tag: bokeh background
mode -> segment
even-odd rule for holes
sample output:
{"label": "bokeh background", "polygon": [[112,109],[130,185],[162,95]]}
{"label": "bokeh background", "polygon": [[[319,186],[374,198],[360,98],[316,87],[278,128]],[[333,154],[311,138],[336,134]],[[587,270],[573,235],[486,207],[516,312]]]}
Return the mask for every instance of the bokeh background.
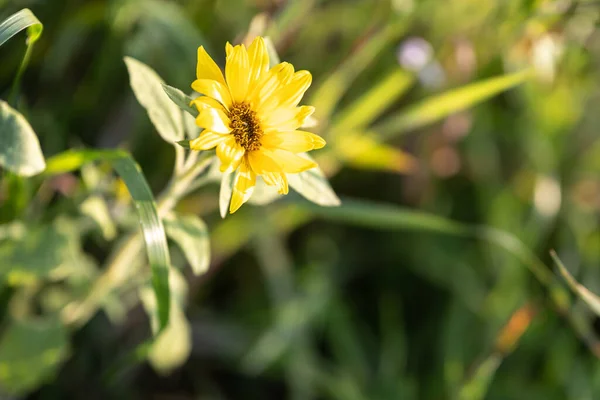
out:
{"label": "bokeh background", "polygon": [[[180,250],[172,248],[173,264],[181,266],[187,293],[186,315],[191,339],[181,360],[168,364],[179,343],[166,344],[164,364],[138,355],[136,346],[150,335],[148,319],[138,300],[135,276],[112,292],[85,325],[70,328],[39,323],[39,336],[25,343],[17,328],[0,337],[0,348],[10,349],[0,365],[0,386],[13,397],[33,399],[337,399],[341,400],[444,399],[600,399],[599,321],[557,276],[549,251],[555,249],[570,271],[589,290],[600,292],[600,180],[600,76],[600,3],[590,0],[178,0],[0,0],[0,20],[26,6],[44,23],[44,34],[36,45],[24,78],[20,106],[38,135],[46,157],[69,148],[125,148],[133,153],[155,193],[163,188],[170,176],[174,160],[173,148],[162,141],[132,93],[123,57],[129,55],[153,67],[169,84],[188,92],[195,73],[197,46],[204,45],[222,67],[225,41],[240,42],[249,31],[270,36],[282,59],[312,72],[314,79],[304,103],[317,106],[318,132],[329,141],[329,149],[314,153],[343,204],[341,208],[318,208],[294,194],[263,207],[249,205],[223,221],[218,214],[218,183],[205,186],[177,205],[180,211],[200,215],[210,228],[211,268],[205,276],[193,277]],[[2,224],[17,220],[59,226],[71,253],[62,270],[69,284],[46,278],[20,285],[6,281],[11,265],[3,265],[0,310],[4,320],[30,319],[54,313],[101,275],[102,267],[121,236],[138,224],[127,194],[106,166],[99,165],[47,181],[43,198],[32,193],[32,203],[6,200],[17,190],[6,182],[1,190]],[[461,87],[532,68],[534,74],[495,96],[467,101],[478,89],[456,94]],[[5,97],[24,52],[23,41],[15,38],[0,49],[0,91]],[[45,340],[53,343],[55,352],[42,358],[22,357],[20,351]],[[93,194],[103,199],[110,209],[104,221],[81,205]],[[418,117],[409,120],[403,112],[431,98],[440,100]],[[362,137],[384,137],[387,141],[365,142]],[[443,92],[457,95],[444,101]]]}

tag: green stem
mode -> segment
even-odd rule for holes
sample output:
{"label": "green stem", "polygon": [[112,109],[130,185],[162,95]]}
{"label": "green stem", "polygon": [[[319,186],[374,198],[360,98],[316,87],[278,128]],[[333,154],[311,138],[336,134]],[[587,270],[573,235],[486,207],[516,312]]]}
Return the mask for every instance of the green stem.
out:
{"label": "green stem", "polygon": [[29,62],[33,47],[33,43],[28,42],[26,51],[16,75],[12,85],[9,97],[9,104],[15,106],[16,97],[22,76]]}

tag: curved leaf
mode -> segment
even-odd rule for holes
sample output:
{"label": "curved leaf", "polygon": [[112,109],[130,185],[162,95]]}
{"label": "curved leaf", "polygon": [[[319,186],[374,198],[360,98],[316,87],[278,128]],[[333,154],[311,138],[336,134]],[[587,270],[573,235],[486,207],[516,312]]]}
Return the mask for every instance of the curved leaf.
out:
{"label": "curved leaf", "polygon": [[152,282],[158,306],[157,311],[160,331],[165,328],[169,320],[170,301],[169,292],[169,280],[170,258],[164,228],[158,213],[154,197],[139,166],[128,153],[121,150],[84,150],[80,151],[67,151],[59,154],[49,159],[45,175],[69,172],[77,169],[87,162],[100,161],[106,161],[111,163],[113,167],[123,180],[131,195],[137,210],[146,246],[147,253],[152,271]]}
{"label": "curved leaf", "polygon": [[0,165],[10,171],[22,176],[31,176],[39,173],[43,171],[45,167],[45,162],[38,139],[30,125],[24,117],[5,102],[0,100]]}
{"label": "curved leaf", "polygon": [[138,101],[147,111],[150,119],[161,137],[169,143],[173,143],[184,138],[184,132],[182,114],[178,106],[173,103],[163,88],[164,83],[157,73],[145,64],[131,57],[124,58],[129,74],[131,87]]}
{"label": "curved leaf", "polygon": [[29,9],[23,9],[4,20],[0,25],[0,46],[22,30],[27,29],[27,43],[29,47],[38,40],[41,35],[43,30],[43,26],[42,24]]}

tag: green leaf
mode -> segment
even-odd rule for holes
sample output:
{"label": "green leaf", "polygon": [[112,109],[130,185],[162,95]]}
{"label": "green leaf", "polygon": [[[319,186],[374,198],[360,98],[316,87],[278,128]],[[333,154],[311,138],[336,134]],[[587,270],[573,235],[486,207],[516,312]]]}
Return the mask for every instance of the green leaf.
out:
{"label": "green leaf", "polygon": [[12,108],[5,102],[0,99],[0,165],[10,171],[22,176],[31,176],[39,173],[43,171],[46,165],[40,146],[38,139],[30,125],[24,117],[17,111]]}
{"label": "green leaf", "polygon": [[573,292],[579,296],[590,308],[596,315],[600,316],[600,297],[593,293],[585,287],[576,281],[574,277],[572,276],[554,251],[551,251],[551,255],[553,259],[558,267],[560,273],[567,283]]}
{"label": "green leaf", "polygon": [[[310,201],[322,206],[338,206],[341,204],[339,199],[329,184],[329,182],[320,168],[318,167],[296,174],[288,174],[287,176],[289,184],[294,190]],[[312,158],[307,155],[304,156],[310,159]]]}
{"label": "green leaf", "polygon": [[185,94],[180,90],[163,83],[162,82],[162,87],[164,91],[173,102],[182,110],[188,113],[193,117],[197,117],[199,113],[195,107],[190,104],[193,99]]}
{"label": "green leaf", "polygon": [[346,130],[356,130],[369,125],[395,101],[403,95],[410,87],[414,80],[413,75],[397,67],[377,84],[338,114],[338,115],[331,129],[343,136]]}
{"label": "green leaf", "polygon": [[186,149],[191,149],[190,145],[190,141],[188,140],[180,140],[182,141],[178,141],[175,143],[182,147]]}
{"label": "green leaf", "polygon": [[123,180],[131,195],[137,210],[146,246],[147,253],[152,271],[152,282],[158,305],[158,316],[159,326],[161,330],[167,325],[169,318],[169,282],[170,258],[164,228],[161,220],[158,215],[157,208],[152,193],[140,168],[129,154],[120,150],[82,150],[80,151],[67,151],[59,154],[49,159],[46,174],[54,174],[72,171],[77,169],[87,162],[100,161],[110,162],[113,167]]}
{"label": "green leaf", "polygon": [[23,9],[4,20],[0,25],[0,46],[22,30],[27,29],[27,43],[29,47],[38,40],[41,35],[43,30],[43,26],[42,24],[29,9]]}
{"label": "green leaf", "polygon": [[182,115],[180,110],[175,103],[174,104],[162,88],[164,83],[155,71],[143,63],[130,57],[124,58],[129,74],[131,87],[138,101],[147,111],[150,119],[161,137],[169,143],[173,143],[184,138],[184,131]]}
{"label": "green leaf", "polygon": [[177,215],[173,213],[165,218],[164,221],[167,235],[177,243],[185,255],[192,268],[193,272],[197,275],[201,275],[208,270],[210,262],[210,246],[208,230],[206,225],[203,220],[194,215]]}
{"label": "green leaf", "polygon": [[50,380],[56,373],[58,368],[67,355],[68,347],[67,335],[64,327],[58,318],[21,321],[16,321],[10,324],[0,338],[0,384],[4,390],[14,394],[23,394],[38,387],[43,383]]}
{"label": "green leaf", "polygon": [[78,242],[73,245],[73,240],[78,240],[80,235],[72,229],[72,222],[59,219],[52,225],[48,225],[37,228],[31,228],[27,230],[27,234],[11,246],[10,244],[4,246],[6,253],[1,257],[4,261],[0,270],[0,277],[12,286],[36,284],[42,278],[54,280],[66,279],[73,271],[73,265],[85,263],[85,261]]}
{"label": "green leaf", "polygon": [[425,100],[395,114],[387,118],[379,124],[374,126],[373,130],[377,132],[384,138],[388,138],[400,133],[406,132],[432,123],[452,114],[470,107],[522,83],[532,76],[531,69],[520,72],[488,79],[461,87]]}

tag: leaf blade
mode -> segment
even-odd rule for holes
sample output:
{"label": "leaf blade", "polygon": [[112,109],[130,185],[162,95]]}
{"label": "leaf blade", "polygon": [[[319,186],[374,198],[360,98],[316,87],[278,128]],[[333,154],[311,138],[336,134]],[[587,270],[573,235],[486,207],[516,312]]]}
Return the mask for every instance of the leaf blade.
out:
{"label": "leaf blade", "polygon": [[164,82],[155,71],[145,64],[131,57],[125,57],[124,60],[128,70],[130,78],[130,84],[135,96],[138,101],[146,110],[150,119],[160,136],[169,143],[173,143],[184,138],[184,131],[182,115],[180,109],[169,97],[163,88]]}
{"label": "leaf blade", "polygon": [[178,215],[173,213],[164,220],[167,235],[180,247],[190,264],[195,275],[199,276],[208,270],[210,262],[210,244],[209,240],[208,229],[203,220],[194,215]]}
{"label": "leaf blade", "polygon": [[83,150],[77,151],[71,150],[59,154],[49,159],[46,174],[48,175],[72,171],[79,168],[86,163],[96,161],[106,161],[110,163],[126,184],[137,210],[143,235],[146,245],[146,250],[152,272],[152,283],[158,305],[157,309],[159,324],[159,332],[167,326],[169,319],[170,302],[169,283],[170,257],[168,249],[164,227],[158,213],[157,206],[149,186],[139,166],[128,153],[121,150]]}
{"label": "leaf blade", "polygon": [[521,84],[531,76],[531,70],[525,70],[515,73],[492,78],[470,84],[424,100],[393,115],[373,127],[374,131],[378,132],[382,138],[389,138],[397,134],[416,129],[439,120],[456,112],[463,110],[504,91]]}
{"label": "leaf blade", "polygon": [[28,122],[23,115],[11,107],[4,101],[0,100],[0,166],[1,166],[21,176],[32,176],[41,172],[45,169],[46,165],[37,136]]}
{"label": "leaf blade", "polygon": [[29,9],[25,8],[10,16],[0,24],[0,46],[17,34],[27,28],[27,37],[28,35],[27,44],[30,46],[38,40],[42,33],[43,29],[43,25]]}

